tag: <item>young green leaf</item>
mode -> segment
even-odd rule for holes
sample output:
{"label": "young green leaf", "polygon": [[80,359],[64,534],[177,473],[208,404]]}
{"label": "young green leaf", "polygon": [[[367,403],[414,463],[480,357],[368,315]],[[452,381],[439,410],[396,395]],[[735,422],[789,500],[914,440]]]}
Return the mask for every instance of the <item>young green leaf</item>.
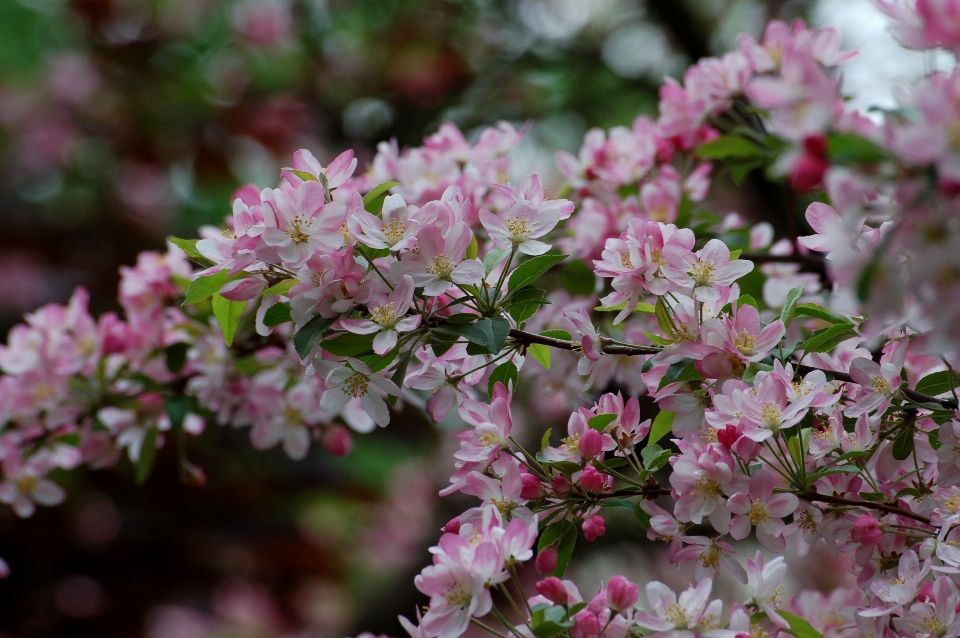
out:
{"label": "young green leaf", "polygon": [[223,297],[218,293],[214,293],[212,301],[212,306],[214,314],[221,328],[226,345],[231,346],[235,335],[238,328],[241,316],[245,310],[247,305],[247,301],[232,301]]}
{"label": "young green leaf", "polygon": [[648,446],[656,443],[666,435],[672,431],[674,419],[676,415],[675,413],[661,410],[655,418],[650,431],[647,444]]}
{"label": "young green leaf", "polygon": [[316,315],[300,328],[294,336],[293,341],[296,350],[302,361],[307,358],[314,345],[333,324],[335,320]]}
{"label": "young green leaf", "polygon": [[567,255],[559,254],[545,254],[533,258],[525,262],[516,268],[511,274],[508,281],[508,290],[512,294],[524,287],[533,283],[537,280],[554,265],[567,258]]}

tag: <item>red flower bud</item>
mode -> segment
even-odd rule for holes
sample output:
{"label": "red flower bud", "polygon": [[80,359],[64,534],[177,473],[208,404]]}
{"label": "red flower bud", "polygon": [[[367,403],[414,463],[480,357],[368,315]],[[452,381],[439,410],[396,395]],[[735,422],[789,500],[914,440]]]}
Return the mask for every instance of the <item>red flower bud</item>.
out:
{"label": "red flower bud", "polygon": [[533,500],[542,497],[544,493],[543,487],[539,479],[533,474],[526,473],[521,475],[522,488],[520,494],[521,498],[528,500]]}
{"label": "red flower bud", "polygon": [[589,429],[580,437],[579,444],[580,451],[584,459],[592,459],[598,457],[602,452],[603,439],[601,434],[595,430]]}
{"label": "red flower bud", "polygon": [[342,457],[348,455],[352,448],[352,437],[349,431],[345,427],[338,425],[333,425],[326,429],[323,433],[321,440],[323,446],[329,453],[335,456]]}
{"label": "red flower bud", "polygon": [[601,492],[604,486],[603,478],[603,474],[599,472],[594,466],[588,466],[582,471],[580,479],[580,485],[585,491],[592,492]]}
{"label": "red flower bud", "polygon": [[607,598],[610,608],[618,611],[622,611],[632,609],[638,600],[638,586],[622,576],[617,575],[611,578],[608,584],[607,591]]}
{"label": "red flower bud", "polygon": [[568,603],[568,592],[562,581],[556,577],[548,577],[536,583],[535,588],[539,594],[554,603],[564,605]]}
{"label": "red flower bud", "polygon": [[546,574],[551,573],[557,569],[558,563],[558,555],[555,546],[551,545],[539,552],[535,561],[535,565],[538,572],[542,574]]}
{"label": "red flower bud", "polygon": [[597,514],[584,521],[582,527],[585,537],[588,541],[592,541],[601,536],[605,533],[605,523],[603,518]]}

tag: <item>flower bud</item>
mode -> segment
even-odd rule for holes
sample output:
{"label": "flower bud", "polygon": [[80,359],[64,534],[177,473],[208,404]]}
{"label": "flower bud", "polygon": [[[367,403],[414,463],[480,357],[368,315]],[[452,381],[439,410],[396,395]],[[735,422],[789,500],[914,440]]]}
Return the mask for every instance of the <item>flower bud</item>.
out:
{"label": "flower bud", "polygon": [[717,429],[717,436],[718,442],[728,448],[732,448],[736,441],[740,438],[740,434],[736,426],[732,424],[727,424],[724,429]]}
{"label": "flower bud", "polygon": [[919,602],[926,602],[935,603],[933,588],[933,583],[929,582],[925,582],[920,587],[917,594],[916,599]]}
{"label": "flower bud", "polygon": [[342,457],[348,455],[352,448],[352,437],[349,431],[345,427],[338,425],[333,425],[326,429],[323,433],[321,441],[325,449],[331,454],[335,456]]}
{"label": "flower bud", "polygon": [[445,533],[458,534],[461,526],[461,522],[459,517],[455,517],[446,523],[442,529]]}
{"label": "flower bud", "polygon": [[863,515],[854,520],[851,532],[851,536],[854,541],[865,546],[871,546],[879,544],[882,536],[882,530],[878,521],[870,515]]}
{"label": "flower bud", "polygon": [[558,554],[555,546],[552,545],[547,547],[538,553],[535,563],[535,566],[538,572],[542,574],[549,574],[556,570],[558,565]]}
{"label": "flower bud", "polygon": [[603,442],[601,433],[589,428],[581,437],[579,441],[579,449],[584,459],[592,459],[601,454]]}
{"label": "flower bud", "polygon": [[533,474],[526,473],[521,475],[521,479],[522,485],[520,495],[522,499],[530,500],[534,500],[543,496],[544,492],[543,487],[539,479]]}
{"label": "flower bud", "polygon": [[538,593],[552,602],[556,604],[565,605],[568,601],[568,592],[562,581],[556,577],[548,577],[536,583],[535,587]]}
{"label": "flower bud", "polygon": [[611,578],[608,584],[607,591],[607,598],[610,608],[617,611],[625,611],[633,608],[638,599],[638,586],[622,576],[617,575]]}
{"label": "flower bud", "polygon": [[592,541],[601,536],[605,533],[605,523],[603,518],[597,514],[584,521],[582,527],[585,537],[588,541]]}
{"label": "flower bud", "polygon": [[599,619],[596,615],[589,611],[584,610],[575,615],[575,624],[572,630],[572,634],[573,638],[593,638],[599,635],[601,627]]}
{"label": "flower bud", "polygon": [[557,494],[562,494],[566,492],[570,491],[571,487],[569,482],[565,477],[561,475],[557,475],[552,479],[552,483],[554,490]]}
{"label": "flower bud", "polygon": [[585,491],[592,492],[601,492],[604,486],[603,479],[603,475],[594,466],[588,466],[582,471],[580,479],[580,485]]}

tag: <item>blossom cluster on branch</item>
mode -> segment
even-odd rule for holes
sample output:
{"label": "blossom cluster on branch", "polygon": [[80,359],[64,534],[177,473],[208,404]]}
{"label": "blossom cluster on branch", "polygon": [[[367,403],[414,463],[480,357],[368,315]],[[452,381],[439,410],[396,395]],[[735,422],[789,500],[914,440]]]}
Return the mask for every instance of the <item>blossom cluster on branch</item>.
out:
{"label": "blossom cluster on branch", "polygon": [[[225,228],[202,228],[199,241],[173,238],[167,254],[143,254],[135,268],[124,269],[119,299],[125,315],[90,316],[82,290],[66,305],[41,308],[0,347],[0,455],[3,475],[0,498],[23,517],[65,498],[48,474],[58,468],[111,466],[125,453],[145,480],[158,446],[175,437],[185,479],[203,481],[182,443],[209,422],[248,428],[254,448],[281,446],[292,459],[302,459],[314,440],[335,455],[349,452],[352,434],[387,425],[397,402],[423,408],[436,422],[455,412],[465,425],[447,493],[464,492],[481,502],[446,524],[430,564],[414,582],[430,604],[404,625],[414,638],[456,638],[472,623],[501,638],[570,638],[796,636],[960,636],[960,429],[957,322],[960,261],[957,195],[960,190],[960,73],[932,75],[902,94],[902,107],[873,120],[844,106],[836,68],[851,58],[834,31],[772,22],[759,43],[743,35],[735,52],[702,61],[662,87],[659,119],[639,117],[631,127],[589,131],[578,155],[557,155],[568,185],[558,197],[548,197],[538,175],[515,176],[510,154],[525,133],[504,122],[471,140],[449,123],[413,150],[382,143],[372,166],[360,174],[351,150],[324,166],[307,150],[298,151],[275,189],[240,188]],[[659,582],[648,583],[642,604],[637,585],[617,575],[588,600],[563,576],[580,535],[589,542],[605,534],[605,509],[630,509],[651,540],[668,542],[670,562],[695,564],[697,582],[678,595]],[[706,210],[712,174],[718,169],[738,182],[759,170],[811,202],[805,216],[814,234],[773,241],[773,228]],[[785,597],[783,558],[738,557],[736,543],[752,535],[769,551],[781,553],[788,541],[851,554],[857,586],[828,597]],[[536,375],[540,391],[561,394],[572,408],[563,437],[545,431],[537,448],[514,438],[512,406],[527,377]],[[934,3],[884,4],[911,46],[950,46],[947,36],[930,30]],[[746,583],[751,597],[725,611],[711,596],[712,581],[723,570]],[[528,560],[546,577],[524,594],[517,569]],[[654,399],[660,412],[644,415],[638,396]],[[824,273],[807,272],[819,253],[825,255]]]}

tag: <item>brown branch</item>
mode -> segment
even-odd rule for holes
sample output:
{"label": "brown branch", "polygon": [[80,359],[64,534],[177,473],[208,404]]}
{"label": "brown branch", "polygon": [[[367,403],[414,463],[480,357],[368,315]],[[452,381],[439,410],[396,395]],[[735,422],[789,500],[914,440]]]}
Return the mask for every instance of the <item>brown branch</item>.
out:
{"label": "brown branch", "polygon": [[[513,339],[526,345],[538,344],[560,349],[575,351],[581,351],[580,343],[543,336],[511,328],[509,335]],[[600,350],[605,354],[630,356],[643,355],[652,355],[659,354],[663,349],[651,346],[641,346],[612,343],[605,343]],[[610,341],[604,339],[601,341]]]}
{"label": "brown branch", "polygon": [[837,505],[866,508],[876,510],[901,516],[912,519],[927,525],[932,525],[930,519],[924,516],[917,514],[896,506],[885,503],[876,503],[865,501],[853,501],[839,497],[832,496],[814,493],[799,493],[796,497],[809,502],[822,502]]}

